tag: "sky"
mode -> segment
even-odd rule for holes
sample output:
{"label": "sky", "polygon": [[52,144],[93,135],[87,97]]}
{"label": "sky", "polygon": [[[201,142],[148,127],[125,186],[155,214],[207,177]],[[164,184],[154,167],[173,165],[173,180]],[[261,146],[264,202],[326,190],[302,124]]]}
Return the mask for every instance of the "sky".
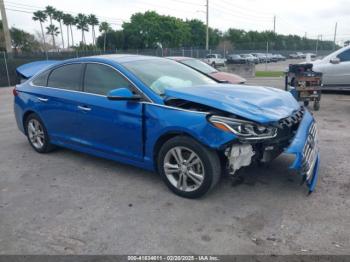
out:
{"label": "sky", "polygon": [[[230,28],[261,31],[266,30],[273,30],[273,17],[276,16],[276,32],[282,34],[295,34],[315,39],[322,34],[322,40],[333,40],[335,24],[337,21],[337,43],[341,44],[345,41],[350,39],[350,0],[230,0],[209,0],[209,26],[224,31]],[[100,21],[108,21],[114,29],[120,29],[123,22],[128,21],[133,13],[154,10],[160,14],[173,16],[184,19],[199,19],[205,22],[206,0],[4,0],[9,25],[17,27],[32,33],[39,32],[40,28],[39,23],[32,21],[32,12],[41,9],[48,5],[54,6],[55,8],[74,15],[78,13],[93,14],[97,15]],[[74,35],[76,39],[80,39],[81,35],[76,29]],[[87,33],[87,42],[91,42],[91,34]]]}

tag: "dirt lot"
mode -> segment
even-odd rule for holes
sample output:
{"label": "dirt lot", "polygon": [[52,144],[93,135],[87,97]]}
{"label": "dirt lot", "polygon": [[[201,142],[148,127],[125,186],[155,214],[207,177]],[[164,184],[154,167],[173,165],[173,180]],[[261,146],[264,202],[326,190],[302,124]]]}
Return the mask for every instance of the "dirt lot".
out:
{"label": "dirt lot", "polygon": [[[347,254],[350,248],[350,94],[325,94],[321,103],[321,110],[315,113],[320,131],[321,163],[319,181],[315,192],[308,198],[306,187],[299,186],[300,178],[286,168],[291,160],[283,155],[264,168],[253,167],[246,170],[244,183],[233,187],[228,178],[224,178],[212,192],[200,200],[191,200],[180,198],[171,193],[155,174],[135,168],[64,149],[45,155],[38,154],[33,151],[22,134],[17,129],[12,111],[12,89],[2,88],[0,95],[0,254],[180,254]],[[248,82],[266,85],[282,85],[282,79],[253,79]]]}

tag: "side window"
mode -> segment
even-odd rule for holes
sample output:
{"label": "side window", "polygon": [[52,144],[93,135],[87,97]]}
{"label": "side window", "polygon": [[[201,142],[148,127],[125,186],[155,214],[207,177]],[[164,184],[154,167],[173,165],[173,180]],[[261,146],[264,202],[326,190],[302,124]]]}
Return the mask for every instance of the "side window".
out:
{"label": "side window", "polygon": [[37,86],[47,86],[48,74],[49,76],[50,71],[47,71],[42,73],[34,79],[32,83]]}
{"label": "side window", "polygon": [[346,62],[350,61],[350,49],[347,50],[341,53],[337,56],[340,60],[342,62]]}
{"label": "side window", "polygon": [[111,67],[98,64],[87,64],[85,73],[84,86],[84,91],[90,93],[102,95],[107,95],[109,91],[114,89],[123,88],[121,87],[132,89],[130,83],[121,75]]}
{"label": "side window", "polygon": [[80,91],[81,83],[82,64],[68,64],[70,65],[65,65],[53,70],[49,76],[48,82],[48,86],[58,88],[77,91]]}

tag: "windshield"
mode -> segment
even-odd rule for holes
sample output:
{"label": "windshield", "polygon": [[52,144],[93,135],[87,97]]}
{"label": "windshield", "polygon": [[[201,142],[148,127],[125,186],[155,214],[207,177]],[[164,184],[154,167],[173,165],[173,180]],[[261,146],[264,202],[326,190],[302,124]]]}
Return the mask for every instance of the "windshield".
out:
{"label": "windshield", "polygon": [[133,61],[129,62],[123,63],[124,66],[138,77],[143,83],[149,87],[155,92],[160,95],[164,95],[166,87],[169,87],[179,89],[200,85],[214,84],[218,82],[216,82],[210,78],[186,66],[172,60],[164,59],[158,58],[160,59],[153,59]]}
{"label": "windshield", "polygon": [[199,60],[193,59],[187,59],[189,60],[184,60],[180,61],[180,62],[193,68],[205,74],[208,74],[213,73],[218,71],[214,68],[203,62]]}

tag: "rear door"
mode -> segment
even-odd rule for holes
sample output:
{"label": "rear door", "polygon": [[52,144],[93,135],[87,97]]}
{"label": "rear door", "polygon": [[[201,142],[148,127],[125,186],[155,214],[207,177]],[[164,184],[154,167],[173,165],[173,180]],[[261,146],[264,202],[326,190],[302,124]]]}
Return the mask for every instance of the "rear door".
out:
{"label": "rear door", "polygon": [[[40,113],[52,139],[59,143],[79,143],[79,131],[81,128],[81,124],[78,117],[78,103],[81,95],[82,87],[82,79],[83,65],[80,63],[73,63],[60,66],[49,72],[47,82],[47,87],[42,89],[40,94],[37,98],[41,105]],[[34,79],[33,83],[35,86],[36,82]]]}
{"label": "rear door", "polygon": [[139,160],[143,157],[142,120],[142,103],[135,101],[112,101],[107,99],[108,92],[114,89],[121,88],[128,88],[135,92],[137,92],[131,83],[121,74],[113,68],[107,65],[95,63],[87,63],[84,76],[84,82],[83,87],[84,93],[78,107],[80,111],[79,116],[82,122],[81,131],[81,136],[82,140],[86,141],[86,146],[97,151],[126,158],[130,160]]}

